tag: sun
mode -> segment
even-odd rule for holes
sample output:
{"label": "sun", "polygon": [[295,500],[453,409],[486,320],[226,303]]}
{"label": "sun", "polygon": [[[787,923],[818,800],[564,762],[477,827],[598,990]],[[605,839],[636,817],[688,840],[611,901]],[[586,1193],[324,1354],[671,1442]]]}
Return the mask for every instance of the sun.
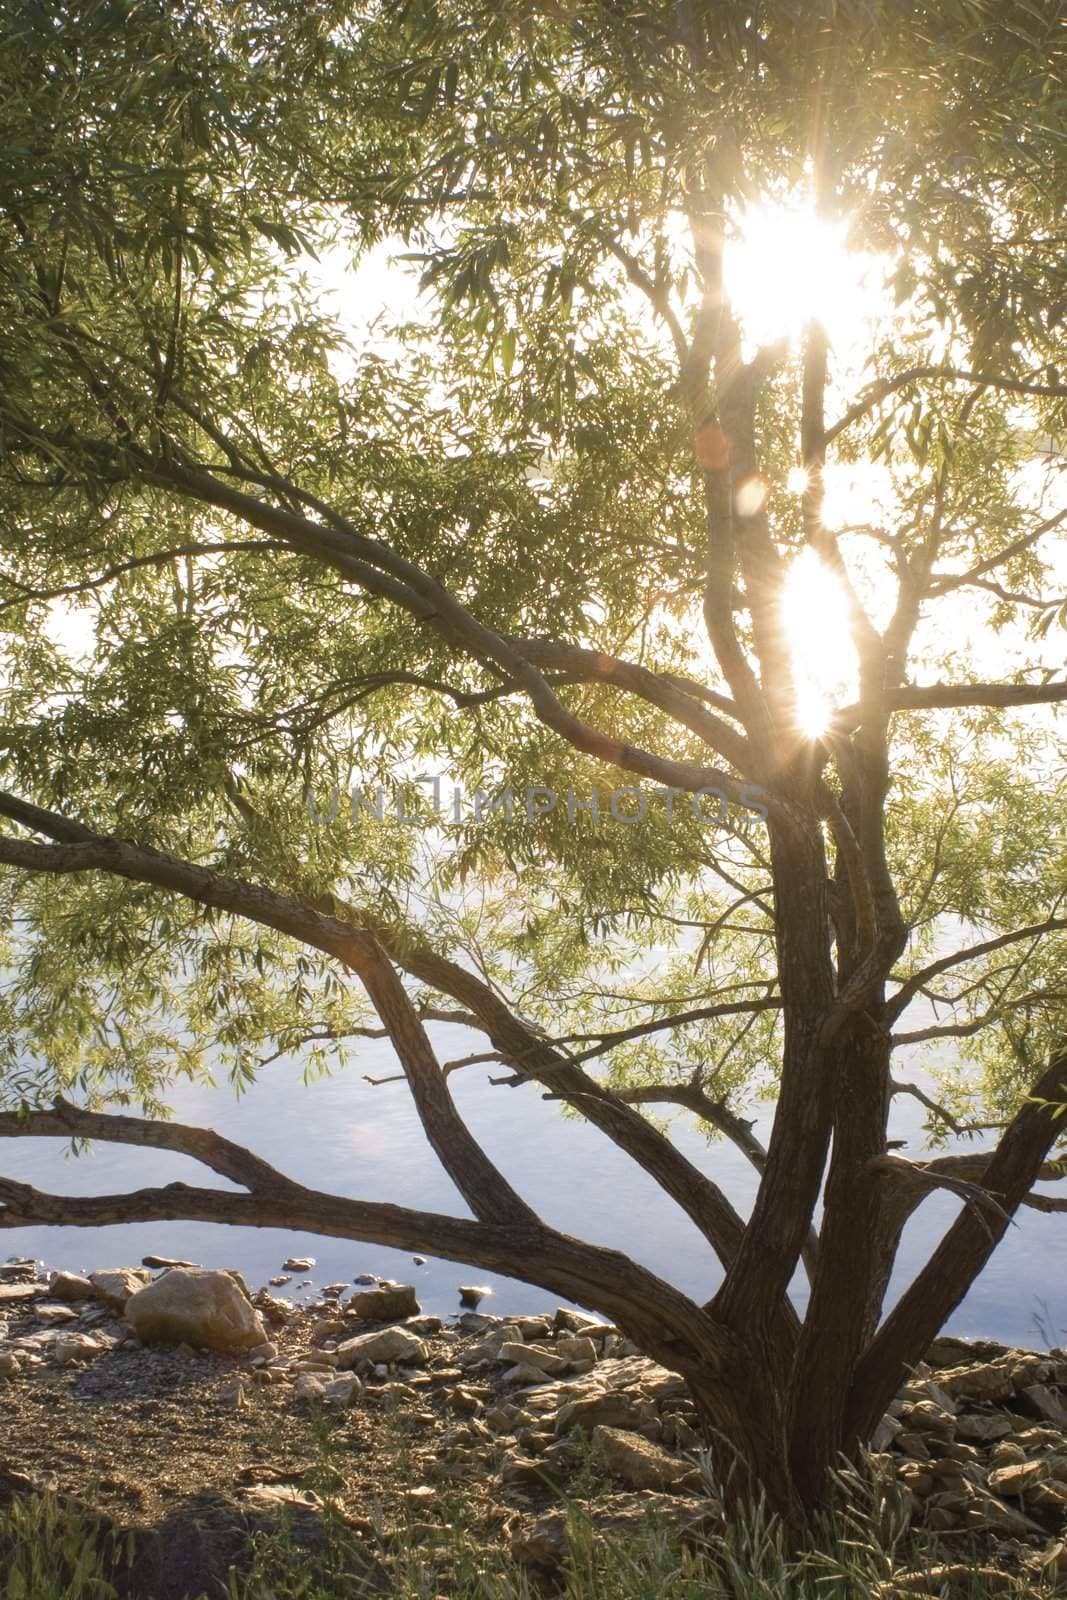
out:
{"label": "sun", "polygon": [[723,254],[726,293],[749,345],[767,345],[784,337],[795,338],[809,321],[819,322],[838,354],[847,356],[860,345],[869,323],[883,311],[883,294],[888,274],[888,257],[848,248],[849,220],[821,218],[811,204],[799,199],[791,202],[767,202],[748,207],[736,220],[736,234],[728,240]]}
{"label": "sun", "polygon": [[785,576],[780,601],[782,622],[792,661],[798,730],[807,738],[815,738],[826,731],[836,707],[856,697],[858,681],[858,661],[852,641],[847,597],[837,577],[812,549],[806,548],[794,558]]}

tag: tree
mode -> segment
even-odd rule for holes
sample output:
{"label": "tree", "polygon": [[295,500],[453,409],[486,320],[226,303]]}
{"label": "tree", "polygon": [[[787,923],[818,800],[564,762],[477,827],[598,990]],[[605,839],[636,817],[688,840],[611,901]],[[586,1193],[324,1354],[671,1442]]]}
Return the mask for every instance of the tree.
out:
{"label": "tree", "polygon": [[[1065,1208],[1034,1188],[1064,1132],[1064,854],[1054,710],[1067,685],[1039,654],[1055,633],[1054,538],[1067,513],[1040,501],[1024,468],[1042,446],[1054,484],[1067,389],[1056,370],[1066,298],[1062,226],[1067,89],[1056,5],[791,4],[453,3],[194,6],[86,2],[6,11],[2,277],[5,718],[1,853],[7,934],[2,1134],[108,1140],[189,1153],[244,1191],[175,1186],[75,1199],[0,1179],[0,1227],[181,1218],[285,1226],[431,1252],[523,1277],[605,1313],[690,1384],[735,1495],[760,1485],[782,1511],[817,1504],[838,1451],[854,1455],[1024,1203]],[[471,1213],[454,1218],[312,1192],[220,1136],[167,1119],[166,1086],[221,1049],[237,1078],[302,1045],[315,1065],[336,1065],[367,1032],[389,1037],[432,1146]],[[540,1090],[597,1126],[670,1194],[721,1259],[722,1286],[700,1305],[631,1260],[546,1227],[479,1147],[456,1110],[427,1027],[443,1020],[476,1028],[519,1095]],[[885,266],[896,303],[855,360],[810,313],[798,338],[755,344],[725,273],[746,209],[797,198]],[[424,310],[395,331],[391,355],[348,348],[305,265],[315,253],[399,240],[423,264]],[[995,1135],[977,1154],[909,1164],[891,1153],[888,1129],[897,1048],[949,1037],[972,1075],[928,1103],[933,1131],[975,1126]],[[814,727],[782,600],[802,572],[844,600],[825,614],[829,649],[857,666],[855,691]],[[761,1175],[749,1220],[646,1112],[679,1106],[745,1150]],[[962,1193],[960,1214],[887,1316],[882,1304],[903,1222],[937,1184]],[[882,502],[840,527],[824,498],[842,463],[882,486]],[[55,605],[88,607],[93,632],[81,656],[57,633]],[[478,794],[435,816],[424,766]],[[758,1092],[778,1101],[766,1149],[741,1113]],[[384,819],[389,784],[434,833]],[[803,1318],[786,1292],[802,1259],[812,1284]]]}

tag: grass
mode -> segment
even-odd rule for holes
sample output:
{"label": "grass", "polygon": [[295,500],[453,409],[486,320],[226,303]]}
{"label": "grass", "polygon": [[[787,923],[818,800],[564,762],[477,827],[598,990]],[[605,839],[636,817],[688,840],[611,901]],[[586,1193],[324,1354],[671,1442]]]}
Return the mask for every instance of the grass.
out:
{"label": "grass", "polygon": [[[880,1543],[866,1507],[835,1514],[801,1555],[790,1554],[779,1523],[757,1511],[696,1547],[683,1546],[670,1530],[650,1519],[645,1528],[626,1537],[604,1537],[577,1503],[568,1508],[569,1555],[563,1572],[554,1580],[536,1578],[501,1555],[473,1547],[460,1529],[442,1526],[439,1540],[428,1544],[424,1536],[399,1541],[392,1553],[388,1600],[544,1600],[547,1594],[554,1600],[995,1600],[1048,1600],[1067,1593],[1067,1586],[1037,1580],[1032,1574],[1010,1579],[984,1568],[964,1551],[951,1564],[927,1548],[899,1540],[892,1548]],[[332,1554],[312,1571],[296,1559],[282,1534],[266,1539],[258,1549],[252,1571],[231,1587],[230,1600],[361,1600],[377,1591],[359,1585],[356,1540],[339,1524],[327,1533]]]}
{"label": "grass", "polygon": [[0,1516],[0,1600],[112,1600],[116,1592],[107,1577],[107,1561],[91,1526],[49,1494],[18,1497]]}
{"label": "grass", "polygon": [[[339,1478],[330,1462],[334,1446],[327,1432],[316,1435],[318,1461],[307,1482],[324,1500],[320,1534],[311,1544],[284,1525],[256,1540],[248,1570],[230,1577],[228,1600],[433,1600],[658,1600],[995,1600],[1047,1600],[1067,1594],[1067,1578],[1008,1577],[988,1570],[961,1547],[949,1562],[932,1543],[911,1534],[892,1486],[872,1475],[849,1472],[838,1478],[838,1502],[799,1554],[791,1550],[780,1523],[757,1506],[697,1545],[684,1545],[671,1530],[651,1519],[623,1537],[599,1532],[582,1502],[599,1488],[595,1463],[586,1456],[571,1479],[571,1496],[565,1504],[569,1552],[563,1569],[555,1578],[538,1577],[471,1537],[462,1490],[436,1496],[432,1511],[408,1512],[406,1523],[386,1535],[384,1518],[376,1557],[346,1523],[334,1495]],[[47,1494],[21,1498],[0,1515],[0,1600],[116,1600],[104,1555],[89,1524]],[[397,1449],[404,1453],[403,1429],[397,1428]]]}

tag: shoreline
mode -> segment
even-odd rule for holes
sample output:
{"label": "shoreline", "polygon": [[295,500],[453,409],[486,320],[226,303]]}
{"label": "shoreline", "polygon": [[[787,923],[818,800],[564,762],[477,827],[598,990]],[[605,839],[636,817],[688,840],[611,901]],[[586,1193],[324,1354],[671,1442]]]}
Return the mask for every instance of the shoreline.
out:
{"label": "shoreline", "polygon": [[[567,1308],[511,1317],[470,1310],[450,1322],[422,1314],[411,1285],[346,1286],[346,1292],[295,1308],[265,1287],[246,1296],[268,1338],[240,1352],[140,1340],[127,1309],[150,1275],[145,1269],[108,1269],[74,1286],[71,1274],[43,1278],[26,1262],[0,1269],[0,1499],[49,1489],[138,1536],[196,1595],[223,1558],[235,1561],[255,1528],[283,1512],[317,1520],[328,1500],[374,1563],[389,1565],[390,1549],[413,1528],[428,1529],[461,1498],[469,1538],[502,1550],[535,1574],[557,1572],[567,1550],[567,1519],[560,1502],[578,1490],[595,1526],[614,1533],[638,1528],[652,1511],[681,1537],[697,1538],[718,1515],[694,1408],[679,1377],[641,1356],[618,1330]],[[966,1536],[1011,1571],[1046,1557],[1067,1532],[1067,1349],[1039,1352],[947,1337],[938,1340],[880,1424],[871,1463],[904,1500],[915,1529],[951,1540]],[[202,1549],[190,1530],[206,1517],[215,1531]],[[181,1267],[166,1267],[151,1281],[197,1277]],[[183,1590],[144,1589],[155,1600],[179,1600]]]}

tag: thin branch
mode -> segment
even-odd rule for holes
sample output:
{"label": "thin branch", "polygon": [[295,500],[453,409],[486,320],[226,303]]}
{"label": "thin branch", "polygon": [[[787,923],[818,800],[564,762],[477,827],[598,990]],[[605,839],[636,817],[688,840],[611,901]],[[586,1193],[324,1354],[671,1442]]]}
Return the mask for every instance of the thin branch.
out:
{"label": "thin branch", "polygon": [[0,574],[0,581],[20,589],[19,595],[14,599],[0,603],[0,614],[33,601],[45,601],[88,592],[107,585],[130,571],[163,564],[182,557],[235,552],[277,552],[289,548],[280,540],[247,540],[239,541],[194,542],[128,560],[115,565],[93,578],[53,588],[31,588],[20,585],[7,574]]}
{"label": "thin branch", "polygon": [[896,391],[914,382],[927,379],[950,382],[964,382],[998,389],[1006,392],[1052,398],[1067,398],[1067,385],[1034,383],[1028,380],[1017,380],[1002,375],[948,367],[922,365],[912,367],[894,376],[881,379],[870,385],[857,402],[826,430],[824,437],[827,444]]}
{"label": "thin branch", "polygon": [[1042,536],[1058,527],[1067,517],[1067,507],[1041,522],[1028,533],[1015,540],[995,554],[980,562],[963,574],[958,575],[946,574],[942,576],[935,575],[927,590],[929,597],[937,597],[967,584],[979,584],[986,574],[1030,549]]}
{"label": "thin branch", "polygon": [[1067,930],[1067,918],[1051,915],[1042,922],[1026,926],[961,949],[937,960],[910,977],[886,1004],[886,1021],[895,1021],[914,997],[934,978],[954,967],[989,954],[1025,939],[1036,938],[1046,933]]}
{"label": "thin branch", "polygon": [[782,1010],[782,1001],[776,995],[759,999],[730,1002],[707,1006],[638,1024],[629,1028],[609,1031],[601,1034],[577,1034],[566,1036],[566,1043],[581,1043],[595,1040],[593,1047],[575,1056],[576,1061],[584,1061],[601,1055],[624,1043],[658,1032],[723,1017],[754,1014]]}
{"label": "thin branch", "polygon": [[1001,1129],[1007,1125],[1003,1122],[987,1122],[961,1123],[942,1105],[926,1093],[920,1086],[910,1082],[899,1080],[890,1080],[890,1096],[905,1095],[915,1099],[946,1125],[953,1134],[960,1136],[981,1132]]}
{"label": "thin branch", "polygon": [[528,661],[539,667],[554,667],[565,672],[572,681],[604,682],[634,694],[664,711],[721,755],[740,773],[752,772],[752,753],[746,739],[728,724],[695,702],[691,687],[683,680],[653,672],[637,664],[621,660],[611,655],[562,642],[542,639],[514,639],[513,643]]}

